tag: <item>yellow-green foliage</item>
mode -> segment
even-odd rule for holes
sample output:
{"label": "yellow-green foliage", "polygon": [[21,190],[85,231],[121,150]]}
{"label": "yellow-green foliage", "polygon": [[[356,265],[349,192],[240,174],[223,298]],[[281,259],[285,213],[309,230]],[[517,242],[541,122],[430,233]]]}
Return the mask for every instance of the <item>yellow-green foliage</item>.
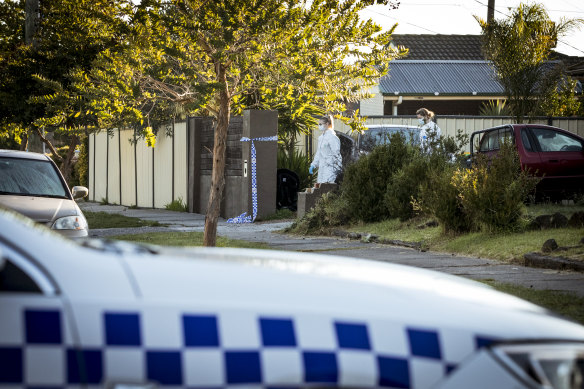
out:
{"label": "yellow-green foliage", "polygon": [[453,172],[451,184],[456,189],[458,199],[466,216],[472,221],[474,229],[490,231],[514,230],[520,226],[521,219],[525,212],[524,202],[529,194],[533,191],[538,180],[526,172],[521,170],[518,155],[512,144],[508,143],[503,143],[498,153],[492,157],[481,155],[477,156],[473,169],[458,169]]}

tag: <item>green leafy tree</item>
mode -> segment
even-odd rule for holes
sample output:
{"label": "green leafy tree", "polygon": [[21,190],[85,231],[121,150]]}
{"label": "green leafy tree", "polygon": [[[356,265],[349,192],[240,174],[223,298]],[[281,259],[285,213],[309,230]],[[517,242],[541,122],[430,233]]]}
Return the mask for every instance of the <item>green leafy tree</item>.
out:
{"label": "green leafy tree", "polygon": [[540,109],[540,114],[547,116],[582,116],[584,113],[582,110],[582,104],[576,95],[577,85],[577,81],[572,79],[571,77],[562,77],[558,84],[549,85],[549,92],[544,97]]}
{"label": "green leafy tree", "polygon": [[[72,158],[81,134],[97,127],[98,118],[83,90],[75,86],[75,76],[90,69],[98,55],[109,48],[121,45],[128,33],[127,21],[133,5],[129,0],[84,0],[40,1],[38,26],[32,39],[33,44],[24,41],[22,28],[15,28],[25,24],[24,1],[6,0],[2,9],[11,11],[2,14],[11,25],[10,36],[2,41],[0,67],[1,90],[3,94],[0,104],[0,111],[4,120],[0,124],[2,133],[19,137],[27,131],[32,131],[48,146],[67,180],[72,170]],[[45,131],[63,135],[69,140],[69,152],[64,159],[59,155],[50,141],[44,135]],[[22,137],[21,147],[26,147],[26,138]]]}
{"label": "green leafy tree", "polygon": [[191,0],[173,0],[165,2],[149,2],[151,10],[160,7],[155,13],[151,13],[152,28],[142,33],[148,34],[150,47],[144,49],[161,53],[156,57],[148,56],[134,75],[143,91],[160,104],[177,103],[206,112],[216,118],[212,179],[206,217],[204,245],[215,246],[217,223],[224,184],[226,138],[230,115],[251,107],[279,109],[283,117],[283,132],[307,131],[314,123],[314,114],[324,112],[342,112],[347,101],[363,95],[362,91],[387,72],[388,62],[401,53],[388,47],[392,31],[382,32],[379,26],[370,21],[360,22],[358,15],[359,11],[374,3],[390,4],[390,1],[352,0],[281,1],[230,0],[215,2]]}
{"label": "green leafy tree", "polygon": [[479,17],[475,17],[481,26],[483,35],[483,48],[486,58],[492,62],[499,80],[503,86],[508,99],[508,103],[518,123],[523,122],[525,116],[532,116],[541,111],[542,104],[549,101],[548,97],[555,93],[563,75],[553,62],[549,61],[552,50],[557,45],[557,40],[573,28],[578,27],[583,23],[583,19],[563,19],[556,23],[550,19],[544,7],[539,4],[520,4],[507,19],[499,20],[494,19],[489,23]]}

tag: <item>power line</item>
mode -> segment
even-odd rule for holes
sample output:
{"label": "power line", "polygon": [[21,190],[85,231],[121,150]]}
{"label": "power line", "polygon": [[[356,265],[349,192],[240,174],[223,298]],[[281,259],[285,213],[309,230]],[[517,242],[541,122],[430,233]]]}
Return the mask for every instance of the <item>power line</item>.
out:
{"label": "power line", "polygon": [[549,9],[546,11],[551,12],[556,12],[569,13],[584,14],[584,11],[565,10],[554,9]]}
{"label": "power line", "polygon": [[[362,11],[367,12],[374,13],[378,15],[386,17],[396,21],[396,22],[401,23],[397,18],[388,15],[377,11],[374,11],[369,9],[365,9]],[[403,24],[405,24],[418,28],[422,29],[435,34],[439,34],[439,32],[434,31],[422,26],[407,22],[403,22]]]}
{"label": "power line", "polygon": [[[566,46],[571,48],[579,52],[584,54],[584,50],[577,48],[563,40],[562,39],[558,39],[558,41]],[[583,12],[579,11],[571,11],[551,10],[546,10],[549,12],[567,12],[580,13],[584,13],[584,10]],[[501,14],[506,17],[509,17],[510,15],[495,9],[495,11]],[[477,3],[482,5],[483,6],[487,7],[487,5],[482,2],[478,0],[473,0]]]}
{"label": "power line", "polygon": [[[473,0],[477,3],[485,7],[488,7],[488,5],[478,0]],[[495,12],[499,13],[504,16],[508,17],[509,15],[504,13],[504,12],[497,10],[495,6]]]}
{"label": "power line", "polygon": [[570,44],[565,41],[558,39],[558,41],[567,46],[579,52],[584,54],[584,51],[581,49],[577,48]]}

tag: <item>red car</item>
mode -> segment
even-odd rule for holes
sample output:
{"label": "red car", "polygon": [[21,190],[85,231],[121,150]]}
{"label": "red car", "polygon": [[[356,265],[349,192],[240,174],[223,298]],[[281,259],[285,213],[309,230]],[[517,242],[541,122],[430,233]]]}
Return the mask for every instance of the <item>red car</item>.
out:
{"label": "red car", "polygon": [[511,139],[518,152],[522,169],[528,169],[543,178],[537,188],[538,192],[553,196],[580,193],[584,192],[584,138],[565,130],[555,127],[537,124],[509,124],[474,132],[473,132],[470,139],[471,157],[475,152],[492,154],[497,152],[501,141],[506,138]]}

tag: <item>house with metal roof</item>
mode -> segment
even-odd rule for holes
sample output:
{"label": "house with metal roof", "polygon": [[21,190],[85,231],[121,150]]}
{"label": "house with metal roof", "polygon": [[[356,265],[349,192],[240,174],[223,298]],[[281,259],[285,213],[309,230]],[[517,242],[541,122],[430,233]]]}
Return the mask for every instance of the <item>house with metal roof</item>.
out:
{"label": "house with metal roof", "polygon": [[[493,67],[485,59],[481,50],[481,35],[452,35],[414,34],[402,35],[394,34],[394,46],[406,46],[410,52],[404,59],[391,61],[389,73],[380,79],[379,84],[370,90],[374,96],[370,99],[362,100],[359,107],[361,115],[367,116],[388,115],[414,115],[417,109],[425,107],[441,115],[478,115],[483,104],[495,100],[504,100],[505,96],[503,88],[496,78]],[[577,58],[569,57],[573,62],[577,62]]]}

